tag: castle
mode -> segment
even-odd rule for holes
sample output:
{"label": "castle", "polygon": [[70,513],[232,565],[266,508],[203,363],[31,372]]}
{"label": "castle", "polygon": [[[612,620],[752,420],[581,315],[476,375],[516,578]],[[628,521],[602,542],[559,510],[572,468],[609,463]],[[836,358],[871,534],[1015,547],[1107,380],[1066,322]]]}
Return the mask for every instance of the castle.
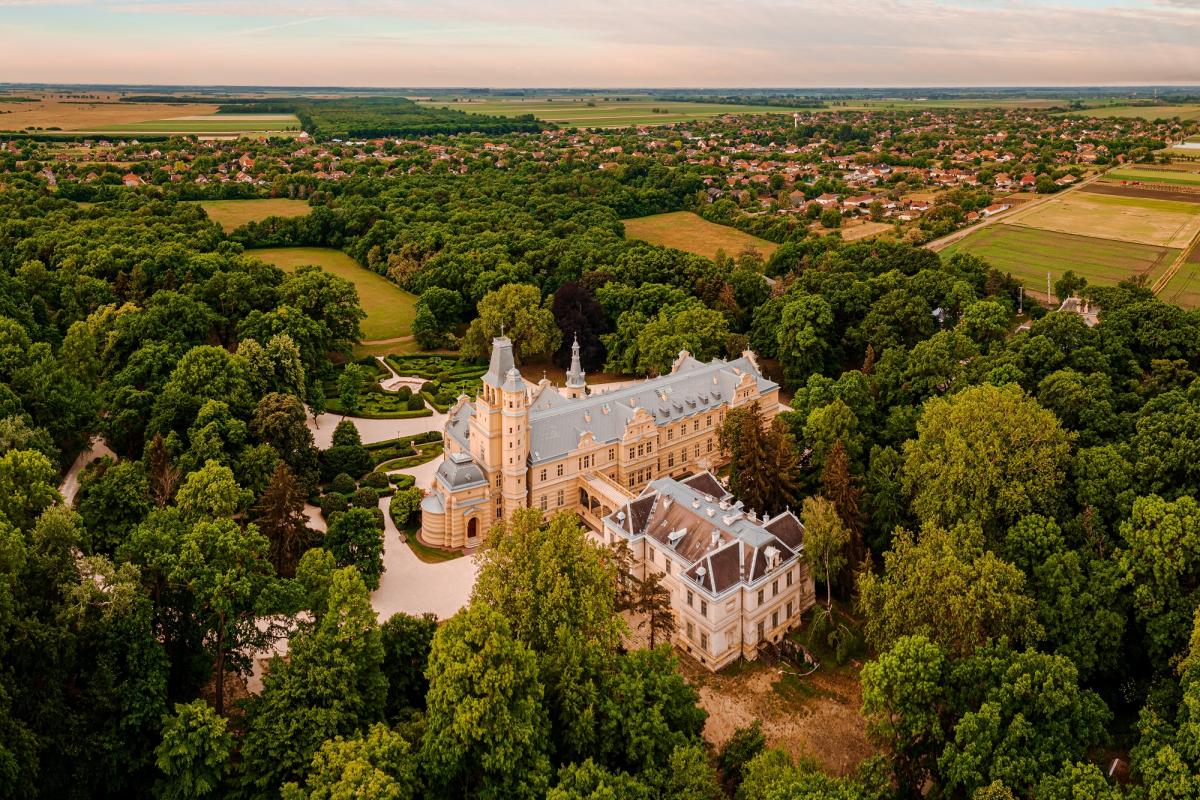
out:
{"label": "castle", "polygon": [[493,340],[490,362],[479,395],[473,402],[464,394],[451,409],[443,437],[445,458],[435,477],[433,489],[422,501],[422,540],[442,548],[471,548],[480,544],[491,525],[519,508],[537,507],[547,512],[574,510],[594,532],[603,529],[602,520],[637,496],[645,485],[663,476],[680,478],[715,467],[722,461],[717,434],[728,410],[758,401],[767,420],[777,414],[779,386],[763,376],[753,354],[747,351],[738,359],[702,363],[683,350],[667,374],[606,392],[589,393],[576,341],[564,388],[559,389],[544,378],[535,385],[524,380],[515,365],[511,340],[502,336]]}

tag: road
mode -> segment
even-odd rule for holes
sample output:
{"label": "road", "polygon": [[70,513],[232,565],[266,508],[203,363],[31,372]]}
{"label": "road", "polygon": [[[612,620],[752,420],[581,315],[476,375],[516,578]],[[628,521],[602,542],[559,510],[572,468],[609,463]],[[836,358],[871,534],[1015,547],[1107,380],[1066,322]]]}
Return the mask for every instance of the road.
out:
{"label": "road", "polygon": [[977,223],[926,243],[925,248],[938,252],[952,244],[990,225],[1007,220],[1028,210],[1077,190],[1098,180],[1107,170],[1081,181],[1069,188],[1057,193],[1043,196],[1035,200],[1021,204],[1007,211],[985,219]]}

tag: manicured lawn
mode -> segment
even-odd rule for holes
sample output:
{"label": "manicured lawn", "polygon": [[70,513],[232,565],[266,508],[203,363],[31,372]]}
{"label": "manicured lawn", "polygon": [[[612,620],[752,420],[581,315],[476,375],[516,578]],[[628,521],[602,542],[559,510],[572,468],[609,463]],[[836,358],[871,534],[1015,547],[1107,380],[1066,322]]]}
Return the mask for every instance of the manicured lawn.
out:
{"label": "manicured lawn", "polygon": [[658,245],[674,248],[709,258],[714,258],[720,249],[728,256],[735,257],[748,247],[754,247],[766,260],[778,248],[777,244],[764,240],[734,228],[709,222],[691,212],[673,212],[638,218],[623,220],[627,239],[638,239]]}
{"label": "manicured lawn", "polygon": [[1011,224],[994,224],[982,229],[940,252],[944,258],[956,252],[968,252],[985,259],[1000,271],[1010,273],[1033,291],[1045,292],[1047,271],[1054,282],[1067,270],[1072,270],[1096,284],[1111,285],[1134,274],[1145,274],[1152,280],[1166,270],[1181,250],[1122,241],[1075,235]]}
{"label": "manicured lawn", "polygon": [[1106,178],[1115,180],[1138,181],[1148,183],[1161,183],[1183,185],[1200,185],[1200,173],[1177,170],[1162,170],[1135,168],[1123,168],[1107,173]]}
{"label": "manicured lawn", "polygon": [[272,216],[283,217],[295,217],[307,215],[312,210],[306,201],[282,198],[265,199],[227,200],[202,201],[201,205],[211,219],[221,225],[226,232],[252,221],[257,222]]}
{"label": "manicured lawn", "polygon": [[249,249],[246,254],[255,256],[286,271],[292,271],[304,265],[314,264],[331,273],[352,281],[358,290],[360,304],[367,315],[362,324],[363,339],[368,343],[374,340],[411,335],[411,326],[415,313],[415,296],[401,289],[383,277],[363,267],[344,252],[328,248],[292,248]]}
{"label": "manicured lawn", "polygon": [[1017,211],[1002,224],[1023,226],[1087,237],[1110,239],[1162,247],[1184,248],[1200,230],[1200,204],[1137,197],[1105,195],[1083,192],[1067,192],[1025,211]]}

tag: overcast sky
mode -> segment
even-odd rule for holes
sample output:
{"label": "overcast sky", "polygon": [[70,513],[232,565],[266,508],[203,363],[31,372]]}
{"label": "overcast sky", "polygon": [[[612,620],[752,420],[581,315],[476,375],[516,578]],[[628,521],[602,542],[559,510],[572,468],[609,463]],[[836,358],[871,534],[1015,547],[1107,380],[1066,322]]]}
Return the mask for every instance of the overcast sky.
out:
{"label": "overcast sky", "polygon": [[1200,84],[1200,0],[687,0],[92,0],[0,0],[0,81],[250,85],[623,87],[744,86],[902,86]]}

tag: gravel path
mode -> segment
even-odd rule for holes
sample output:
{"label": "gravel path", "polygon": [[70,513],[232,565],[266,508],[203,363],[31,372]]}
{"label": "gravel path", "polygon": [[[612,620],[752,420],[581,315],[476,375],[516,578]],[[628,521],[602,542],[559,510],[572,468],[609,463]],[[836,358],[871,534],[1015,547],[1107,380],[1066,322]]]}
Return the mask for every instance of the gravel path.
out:
{"label": "gravel path", "polygon": [[95,436],[90,440],[88,448],[82,451],[76,459],[66,474],[60,487],[59,491],[67,505],[72,505],[79,489],[79,475],[84,468],[93,461],[106,456],[116,461],[117,456],[107,445],[104,439],[99,436]]}

